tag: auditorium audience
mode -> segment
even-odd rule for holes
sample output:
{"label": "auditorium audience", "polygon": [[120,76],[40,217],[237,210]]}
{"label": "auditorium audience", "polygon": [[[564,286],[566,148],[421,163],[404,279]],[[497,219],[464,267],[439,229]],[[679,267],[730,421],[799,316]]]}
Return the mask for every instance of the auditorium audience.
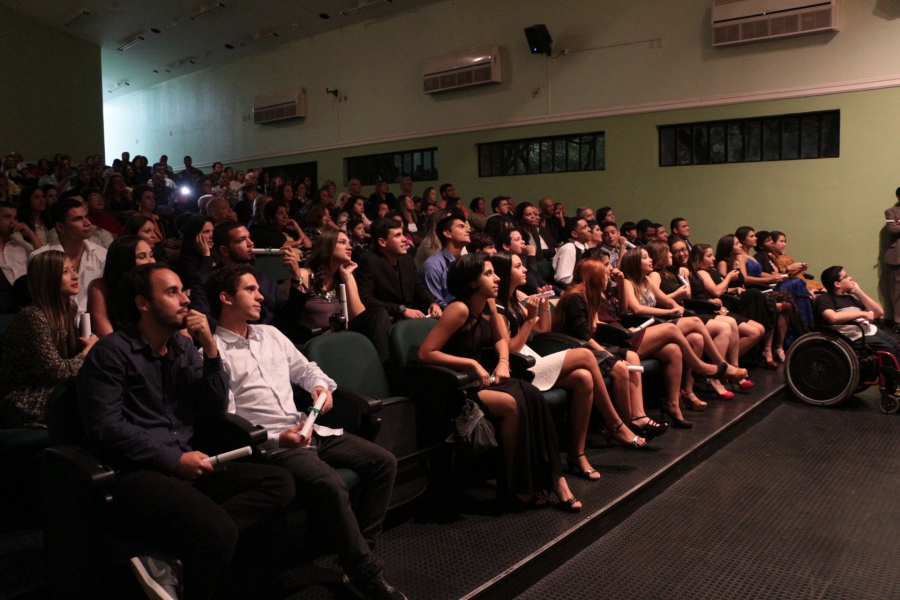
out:
{"label": "auditorium audience", "polygon": [[[254,245],[263,248],[280,248],[286,244],[291,247],[308,249],[312,247],[312,243],[295,221],[289,217],[287,205],[273,200],[265,205],[263,216],[263,221],[252,225],[249,229]],[[290,240],[285,232],[289,232],[293,236]]]}
{"label": "auditorium audience", "polygon": [[[548,501],[541,491],[552,487],[564,509],[580,512],[582,506],[569,489],[562,471],[555,428],[552,416],[539,389],[521,380],[510,378],[508,340],[501,321],[494,308],[487,301],[497,299],[499,281],[487,256],[481,253],[467,255],[452,263],[448,275],[449,294],[455,298],[419,348],[418,357],[421,362],[463,371],[474,371],[480,383],[479,389],[470,388],[470,398],[480,403],[492,417],[498,421],[497,439],[504,458],[505,476],[498,484],[520,503],[537,508]],[[493,373],[488,373],[478,360],[481,350],[492,346],[497,350],[499,360]],[[486,307],[491,311],[490,320],[483,314]]]}
{"label": "auditorium audience", "polygon": [[423,318],[427,316],[436,317],[441,316],[441,308],[432,294],[419,278],[413,258],[409,256],[401,224],[393,219],[380,219],[375,221],[370,229],[373,251],[362,255],[356,274],[356,278],[361,301],[367,309],[382,306],[393,319]]}
{"label": "auditorium audience", "polygon": [[497,234],[496,241],[497,250],[507,252],[518,256],[525,266],[526,272],[526,282],[518,287],[524,294],[529,295],[537,294],[541,289],[548,289],[553,292],[554,296],[559,296],[561,289],[544,280],[537,266],[536,253],[536,247],[526,244],[521,230],[515,229],[505,229]]}
{"label": "auditorium audience", "polygon": [[439,237],[442,246],[441,250],[427,259],[420,270],[420,277],[441,308],[445,308],[454,299],[447,288],[447,274],[450,264],[459,258],[466,246],[470,241],[470,234],[464,219],[457,215],[450,215],[440,220],[435,227],[435,231]]}
{"label": "auditorium audience", "polygon": [[381,203],[386,203],[389,210],[396,210],[397,204],[397,199],[389,190],[389,183],[385,180],[381,180],[376,184],[375,191],[369,196],[369,205],[376,208]]}
{"label": "auditorium audience", "polygon": [[28,285],[32,303],[18,312],[3,337],[3,351],[0,363],[0,426],[5,428],[18,427],[46,427],[45,406],[55,386],[76,376],[86,356],[98,338],[78,338],[75,325],[77,307],[73,299],[79,292],[81,283],[70,259],[62,251],[50,250],[34,257],[28,264]]}
{"label": "auditorium audience", "polygon": [[90,318],[91,330],[97,337],[104,337],[123,325],[116,314],[115,295],[125,274],[136,266],[155,262],[150,245],[137,235],[123,235],[112,242],[108,249],[103,276],[91,282],[88,291],[87,314],[81,318]]}
{"label": "auditorium audience", "polygon": [[[822,285],[811,277],[805,277],[809,264],[795,261],[791,256],[785,253],[786,245],[786,236],[782,231],[757,232],[757,252],[755,256],[759,257],[765,271],[767,262],[774,272],[785,274],[791,278],[802,280],[810,293],[817,293],[824,289]],[[767,234],[764,238],[763,233]]]}
{"label": "auditorium audience", "polygon": [[136,215],[145,216],[152,220],[154,230],[157,240],[166,251],[169,256],[177,256],[177,252],[181,246],[181,242],[177,238],[172,231],[169,219],[162,218],[155,212],[156,206],[155,198],[151,190],[144,186],[140,186],[134,190],[140,193],[135,199],[135,205],[137,209]]}
{"label": "auditorium audience", "polygon": [[[126,222],[124,230],[125,234],[138,236],[150,246],[152,254],[155,260],[161,262],[168,263],[169,259],[169,255],[163,245],[158,242],[153,220],[149,217],[139,214],[132,217]],[[177,253],[173,256],[177,257]]]}

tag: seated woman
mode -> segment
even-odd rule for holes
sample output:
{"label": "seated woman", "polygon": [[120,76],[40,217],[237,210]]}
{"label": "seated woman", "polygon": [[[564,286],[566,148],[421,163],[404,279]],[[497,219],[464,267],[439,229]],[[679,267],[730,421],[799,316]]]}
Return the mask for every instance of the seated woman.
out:
{"label": "seated woman", "polygon": [[[707,329],[699,318],[683,316],[684,309],[660,290],[659,286],[650,276],[653,272],[654,264],[645,248],[637,248],[627,252],[620,260],[619,265],[625,277],[623,296],[623,305],[628,312],[644,316],[668,318],[677,316],[676,325],[688,341],[696,354],[701,357],[704,352],[717,364],[726,362]],[[684,369],[681,396],[683,405],[689,406],[694,410],[703,410],[707,404],[699,400],[693,392],[693,376],[690,369]],[[734,394],[728,395],[721,382],[713,380],[710,382],[720,399],[730,399]],[[680,297],[689,292],[689,286],[683,283],[678,289]],[[738,369],[744,375],[736,380],[746,379],[746,370]],[[661,244],[668,256],[668,249],[665,244]],[[737,365],[730,365],[736,370]]]}
{"label": "seated woman", "polygon": [[134,191],[136,195],[134,199],[137,210],[136,214],[147,217],[153,221],[154,229],[158,243],[164,248],[169,259],[174,261],[178,257],[181,245],[180,241],[172,230],[168,219],[162,219],[155,213],[156,205],[156,200],[151,186],[138,186]]}
{"label": "seated woman", "polygon": [[248,228],[255,226],[257,224],[265,222],[264,214],[265,206],[273,200],[271,196],[266,194],[261,194],[253,201],[252,210],[252,215],[247,224]]}
{"label": "seated woman", "polygon": [[333,229],[337,231],[337,226],[333,223],[329,209],[324,205],[319,204],[311,207],[307,215],[303,231],[314,245],[322,233]]}
{"label": "seated woman", "polygon": [[789,256],[785,255],[786,239],[785,234],[779,231],[762,231],[757,233],[757,241],[755,258],[762,266],[764,273],[777,273],[788,277],[778,285],[778,289],[783,289],[791,292],[798,307],[803,323],[808,326],[812,324],[815,319],[812,296],[814,290],[821,290],[825,289],[817,281],[804,279],[803,274],[808,268],[808,264],[796,262]]}
{"label": "seated woman", "polygon": [[[287,245],[293,248],[302,248],[307,249],[312,247],[312,243],[294,220],[289,217],[288,209],[285,204],[274,201],[269,203],[264,207],[263,221],[255,224],[248,229],[255,247],[264,248],[280,248]],[[290,232],[294,239],[289,240],[286,232]]]}
{"label": "seated woman", "polygon": [[87,313],[91,321],[91,330],[98,337],[104,337],[120,327],[120,323],[115,314],[114,294],[125,274],[136,266],[155,262],[150,247],[147,242],[135,235],[125,235],[114,240],[108,249],[102,277],[93,280],[89,285],[88,292]]}
{"label": "seated woman", "polygon": [[[478,197],[472,200],[469,205],[470,212],[469,217],[469,223],[476,232],[482,232],[488,216],[486,213],[486,204],[484,198]],[[427,188],[432,190],[435,188]]]}
{"label": "seated woman", "polygon": [[445,209],[438,209],[426,219],[422,237],[422,241],[417,250],[414,260],[417,269],[421,269],[427,259],[428,258],[442,249],[441,241],[436,231],[437,223],[439,222],[449,214]]}
{"label": "seated woman", "polygon": [[203,215],[194,215],[188,219],[181,230],[182,245],[178,259],[173,263],[173,269],[179,276],[185,289],[190,289],[199,271],[206,268],[212,269],[216,264],[212,254],[212,237],[214,226],[211,218]]}
{"label": "seated woman", "polygon": [[[669,239],[669,245],[656,241],[648,243],[647,248],[655,270],[647,277],[671,300],[684,307],[684,300],[693,298],[693,292],[689,282],[690,272],[687,266],[689,255],[686,242],[674,236]],[[740,347],[740,333],[737,321],[727,313],[727,309],[720,307],[719,314],[699,314],[698,317],[704,324],[720,353],[731,365],[737,365],[741,356]],[[725,400],[733,398],[733,392],[720,390],[716,385],[712,384],[719,398]],[[748,378],[739,383],[741,389],[750,389],[754,384]]]}
{"label": "seated woman", "polygon": [[[731,364],[736,364],[737,360],[755,346],[766,333],[763,325],[736,312],[730,312],[722,303],[719,297],[727,287],[727,283],[718,292],[712,276],[721,277],[714,267],[715,260],[711,247],[705,244],[698,244],[693,247],[703,246],[702,250],[688,252],[684,241],[675,237],[670,246],[675,267],[682,269],[686,268],[691,297],[695,299],[711,302],[720,306],[716,321],[723,321],[736,328],[732,330],[732,345],[737,339],[737,352],[735,357],[733,346],[729,346],[727,355]],[[753,386],[741,381],[741,388],[746,389]]]}
{"label": "seated woman", "polygon": [[150,246],[154,259],[158,262],[168,262],[168,255],[162,245],[158,243],[158,239],[156,233],[153,220],[146,216],[142,215],[135,215],[128,220],[125,225],[124,231],[126,235],[136,235],[145,241]]}
{"label": "seated woman", "polygon": [[77,337],[75,328],[76,306],[72,298],[79,293],[79,279],[75,268],[63,252],[51,250],[34,256],[28,263],[27,280],[32,304],[19,311],[5,333],[0,376],[0,427],[8,428],[31,427],[46,427],[45,407],[50,394],[56,385],[76,376],[86,355],[97,340],[95,336],[87,339]]}
{"label": "seated woman", "polygon": [[[593,339],[598,325],[605,324],[624,329],[620,322],[619,306],[624,303],[625,278],[620,270],[613,268],[608,271],[602,260],[597,258],[586,258],[576,264],[572,286],[566,289],[561,296],[553,321],[554,330],[588,342],[592,348],[602,350],[603,346]],[[663,323],[634,333],[627,343],[640,359],[653,356],[664,364],[667,395],[667,405],[661,409],[664,420],[668,418],[674,428],[691,428],[692,424],[684,420],[680,409],[681,399],[682,366],[685,362],[694,372],[704,377],[743,379],[747,372],[731,368],[723,361],[718,367],[705,363],[699,358],[677,326],[671,323]],[[607,292],[610,276],[615,280],[619,299],[613,297]]]}
{"label": "seated woman", "polygon": [[[526,343],[531,332],[545,333],[551,330],[550,300],[533,295],[527,298],[528,313],[523,311],[516,294],[517,289],[526,283],[526,269],[519,256],[504,251],[492,255],[490,260],[500,281],[496,309],[505,320],[505,330],[509,338],[509,350],[535,358],[536,365],[530,369],[535,375],[532,384],[542,392],[558,386],[570,392],[572,399],[569,415],[572,437],[567,459],[569,470],[587,479],[599,479],[600,474],[591,467],[584,455],[587,432],[592,404],[597,407],[604,419],[611,437],[624,446],[640,447],[644,443],[641,438],[623,429],[623,423],[612,404],[603,379],[604,373],[611,376],[617,389],[624,416],[631,422],[641,420],[648,424],[647,437],[660,434],[664,429],[644,415],[639,375],[635,373],[638,382],[634,389],[637,394],[636,400],[629,391],[630,374],[625,361],[619,360],[604,350],[596,355],[586,348],[570,349],[545,356],[541,356],[529,348]],[[633,404],[637,405],[638,417],[631,418]],[[550,291],[549,287],[538,291]],[[635,354],[634,360],[640,363]]]}
{"label": "seated woman", "polygon": [[308,296],[299,324],[311,330],[320,329],[325,332],[331,331],[331,316],[341,314],[339,293],[341,283],[346,287],[348,318],[347,329],[361,333],[372,341],[383,363],[389,360],[388,339],[391,327],[389,316],[383,307],[366,308],[361,301],[353,273],[358,266],[352,259],[352,250],[350,240],[347,234],[337,229],[326,229],[313,246],[305,268],[300,268],[302,287]]}
{"label": "seated woman", "polygon": [[548,261],[555,255],[556,249],[553,243],[554,238],[547,228],[540,225],[541,219],[540,210],[530,202],[520,202],[515,209],[515,219],[516,227],[522,231],[527,244],[536,247],[536,256],[538,261]]}
{"label": "seated woman", "polygon": [[[455,298],[448,306],[419,349],[418,358],[422,363],[438,365],[457,370],[475,370],[481,382],[480,389],[471,391],[471,399],[479,403],[498,426],[497,439],[504,457],[506,479],[505,486],[520,502],[535,506],[547,504],[542,492],[551,486],[565,509],[577,512],[583,507],[570,491],[562,471],[553,419],[540,391],[531,384],[510,377],[508,339],[500,317],[488,301],[497,298],[499,280],[486,253],[467,254],[451,264],[448,271],[448,289]],[[498,351],[499,361],[493,373],[489,374],[477,360],[482,350],[492,346]]]}
{"label": "seated woman", "polygon": [[350,212],[350,217],[362,220],[367,232],[372,222],[365,213],[366,207],[365,199],[361,196],[350,197],[345,206]]}
{"label": "seated woman", "polygon": [[749,250],[756,247],[756,239],[755,232],[752,228],[744,226],[739,228],[735,234],[736,245],[733,250],[735,265],[741,272],[746,286],[760,286],[764,288],[773,285],[777,287],[769,295],[777,304],[778,310],[785,314],[786,318],[779,321],[778,328],[778,334],[773,344],[775,357],[782,363],[784,359],[784,353],[783,346],[787,335],[788,325],[792,325],[798,333],[805,333],[808,329],[801,319],[799,310],[793,292],[780,287],[787,277],[774,273],[769,274],[764,272],[761,264],[749,255]]}
{"label": "seated woman", "polygon": [[415,215],[416,214],[415,203],[411,195],[401,195],[398,199],[398,205],[397,212],[404,225],[404,234],[410,236],[413,240],[417,248],[421,243],[421,239],[418,234],[419,234],[417,222]]}

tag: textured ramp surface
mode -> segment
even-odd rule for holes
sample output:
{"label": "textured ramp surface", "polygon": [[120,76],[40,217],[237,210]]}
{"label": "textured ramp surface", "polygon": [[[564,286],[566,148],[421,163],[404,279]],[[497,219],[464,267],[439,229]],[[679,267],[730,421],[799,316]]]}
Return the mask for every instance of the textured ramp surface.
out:
{"label": "textured ramp surface", "polygon": [[851,599],[900,598],[900,571],[897,567],[897,550],[900,533],[900,417],[885,414],[855,398],[844,409],[823,409],[787,402],[555,572],[518,597],[523,600],[622,598],[794,598]]}

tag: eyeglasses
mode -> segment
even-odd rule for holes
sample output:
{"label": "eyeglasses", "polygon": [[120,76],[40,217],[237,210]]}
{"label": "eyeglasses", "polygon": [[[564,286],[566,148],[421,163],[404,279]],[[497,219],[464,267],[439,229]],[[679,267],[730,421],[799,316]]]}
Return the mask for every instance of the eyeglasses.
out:
{"label": "eyeglasses", "polygon": [[686,249],[681,249],[673,251],[674,254],[687,254],[690,252]]}
{"label": "eyeglasses", "polygon": [[849,275],[844,275],[844,276],[839,278],[838,281],[839,282],[840,282],[844,280],[849,278]]}

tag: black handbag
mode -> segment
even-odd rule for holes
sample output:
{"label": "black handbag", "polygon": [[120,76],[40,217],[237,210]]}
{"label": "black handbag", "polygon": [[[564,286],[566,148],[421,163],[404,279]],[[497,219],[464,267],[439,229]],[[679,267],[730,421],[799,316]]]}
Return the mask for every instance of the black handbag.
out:
{"label": "black handbag", "polygon": [[468,456],[473,456],[493,449],[498,446],[493,425],[485,416],[479,405],[470,398],[466,398],[460,415],[454,419],[454,432],[447,438],[447,442],[453,444],[457,450]]}

